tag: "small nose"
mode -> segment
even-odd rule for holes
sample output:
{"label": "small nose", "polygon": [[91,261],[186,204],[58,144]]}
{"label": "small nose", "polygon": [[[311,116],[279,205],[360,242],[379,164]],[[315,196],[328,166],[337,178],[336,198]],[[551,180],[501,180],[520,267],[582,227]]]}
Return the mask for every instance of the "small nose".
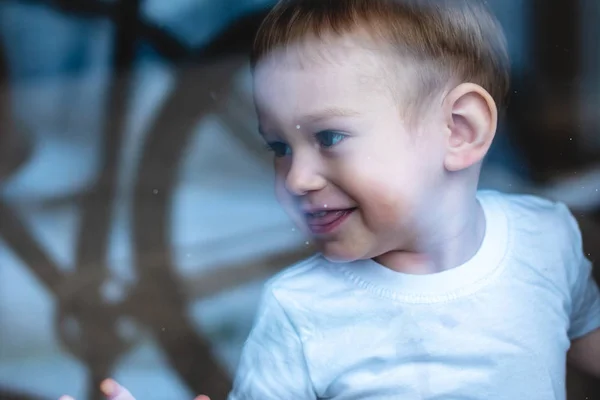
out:
{"label": "small nose", "polygon": [[318,169],[320,169],[316,160],[303,159],[298,157],[294,157],[291,162],[290,166],[285,179],[285,185],[287,190],[292,194],[299,196],[304,195],[310,192],[319,190],[324,188],[326,184],[326,180]]}

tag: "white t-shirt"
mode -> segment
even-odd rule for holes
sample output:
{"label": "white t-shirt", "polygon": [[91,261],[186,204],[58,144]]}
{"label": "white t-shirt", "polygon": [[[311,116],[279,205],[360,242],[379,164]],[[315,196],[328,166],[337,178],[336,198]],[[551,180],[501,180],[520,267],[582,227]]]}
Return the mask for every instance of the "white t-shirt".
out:
{"label": "white t-shirt", "polygon": [[511,400],[536,400],[565,399],[566,354],[571,341],[600,327],[600,297],[598,288],[591,278],[591,265],[582,252],[581,236],[577,223],[564,205],[529,196],[518,196],[486,191],[478,195],[486,216],[486,233],[480,249],[470,261],[454,269],[431,275],[411,275],[395,272],[371,260],[348,263],[332,263],[317,255],[287,269],[270,280],[265,289],[254,327],[244,347],[230,400],[376,399]]}

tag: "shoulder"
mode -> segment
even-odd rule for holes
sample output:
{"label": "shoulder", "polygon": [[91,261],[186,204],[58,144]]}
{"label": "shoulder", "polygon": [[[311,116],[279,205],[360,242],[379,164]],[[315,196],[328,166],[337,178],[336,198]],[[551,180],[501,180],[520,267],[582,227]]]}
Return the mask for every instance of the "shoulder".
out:
{"label": "shoulder", "polygon": [[263,307],[278,307],[295,326],[313,324],[313,320],[332,306],[333,299],[345,298],[350,291],[352,284],[339,270],[334,263],[327,260],[319,253],[288,267],[271,278],[265,283],[262,302]]}
{"label": "shoulder", "polygon": [[[299,296],[289,296],[295,292],[297,287],[301,286],[301,282],[318,273],[320,259],[319,255],[315,255],[291,265],[273,276],[264,283],[263,288],[256,315],[253,329],[251,333],[253,337],[262,335],[266,329],[272,331],[288,329],[297,330],[299,323],[294,305],[299,303],[292,298]],[[264,327],[268,325],[268,329]]]}
{"label": "shoulder", "polygon": [[501,210],[506,216],[508,224],[508,254],[507,259],[516,275],[522,277],[526,276],[528,282],[534,282],[539,286],[549,286],[566,296],[570,296],[571,288],[585,272],[588,263],[584,253],[581,233],[575,217],[564,203],[554,201],[531,195],[504,194],[496,192],[483,193],[486,199],[494,202],[500,206],[495,209]]}
{"label": "shoulder", "polygon": [[523,217],[528,217],[548,219],[553,217],[564,218],[565,212],[570,214],[567,208],[563,203],[554,201],[550,199],[528,194],[510,194],[489,190],[478,191],[478,197],[494,201],[499,204],[512,213],[516,213]]}
{"label": "shoulder", "polygon": [[548,246],[553,242],[561,243],[572,246],[577,250],[581,251],[581,236],[578,224],[572,213],[564,203],[532,195],[514,194],[507,194],[494,191],[483,191],[479,193],[479,197],[494,202],[499,205],[507,217],[511,231],[518,236],[529,236],[545,240]]}

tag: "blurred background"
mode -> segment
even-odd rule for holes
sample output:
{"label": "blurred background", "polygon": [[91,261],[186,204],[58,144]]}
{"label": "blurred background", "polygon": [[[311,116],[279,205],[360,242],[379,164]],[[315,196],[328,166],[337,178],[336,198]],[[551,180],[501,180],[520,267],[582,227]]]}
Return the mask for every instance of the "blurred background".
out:
{"label": "blurred background", "polygon": [[[203,393],[225,400],[244,340],[251,327],[263,282],[282,268],[311,254],[311,247],[277,206],[273,195],[270,160],[256,132],[247,58],[253,35],[274,0],[4,0],[0,2],[0,400],[56,399],[66,392],[82,400],[102,399],[96,388],[102,378],[113,375],[143,400],[191,399],[194,394]],[[483,172],[482,187],[514,192],[535,193],[566,202],[580,220],[588,256],[594,261],[600,250],[600,4],[594,0],[488,0],[507,32],[513,64],[511,103]],[[600,399],[598,384],[572,371],[569,376],[569,399]]]}

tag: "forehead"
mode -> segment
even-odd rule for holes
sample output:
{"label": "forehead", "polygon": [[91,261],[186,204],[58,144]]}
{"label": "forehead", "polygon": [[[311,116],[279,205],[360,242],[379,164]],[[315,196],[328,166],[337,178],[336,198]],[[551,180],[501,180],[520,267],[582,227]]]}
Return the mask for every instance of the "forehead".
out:
{"label": "forehead", "polygon": [[284,109],[290,112],[297,111],[308,112],[314,108],[350,106],[362,108],[367,106],[366,98],[372,100],[389,92],[389,76],[386,72],[384,57],[378,49],[369,48],[354,41],[341,39],[326,41],[309,41],[272,52],[257,64],[254,75],[254,90],[256,105],[260,113],[278,113]]}

